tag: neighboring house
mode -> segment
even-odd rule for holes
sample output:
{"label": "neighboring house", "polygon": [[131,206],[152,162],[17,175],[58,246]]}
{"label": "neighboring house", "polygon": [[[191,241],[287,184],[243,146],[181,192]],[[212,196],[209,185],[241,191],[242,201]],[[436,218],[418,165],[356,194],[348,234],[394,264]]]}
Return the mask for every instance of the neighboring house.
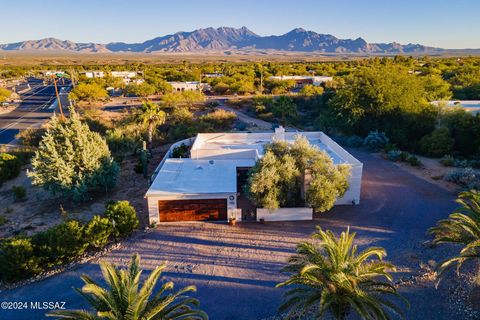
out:
{"label": "neighboring house", "polygon": [[196,91],[200,90],[204,91],[208,90],[209,86],[205,83],[201,83],[197,81],[191,81],[187,82],[168,82],[172,87],[174,91]]}
{"label": "neighboring house", "polygon": [[209,78],[217,78],[224,77],[224,74],[218,73],[207,73],[203,75],[204,77]]}
{"label": "neighboring house", "polygon": [[[351,168],[351,175],[349,179],[349,188],[343,197],[337,200],[336,204],[358,204],[360,200],[361,181],[363,165],[356,159],[326,135],[321,132],[287,132],[281,127],[269,133],[199,133],[197,137],[181,141],[173,145],[157,168],[152,178],[152,183],[145,196],[148,202],[149,219],[150,223],[173,221],[206,220],[213,220],[226,221],[233,216],[238,220],[256,220],[256,208],[242,193],[247,177],[248,170],[255,164],[257,160],[263,157],[265,144],[275,141],[282,141],[293,142],[297,135],[305,136],[311,144],[328,153],[335,164],[349,164]],[[190,158],[171,158],[173,149],[182,144],[191,146]]]}
{"label": "neighboring house", "polygon": [[88,78],[103,78],[105,75],[106,74],[102,71],[87,71],[82,73]]}
{"label": "neighboring house", "polygon": [[131,71],[111,71],[111,76],[115,78],[121,78],[125,84],[129,84],[136,76],[137,78],[137,72]]}
{"label": "neighboring house", "polygon": [[131,71],[111,71],[111,73],[112,77],[123,78],[134,78],[137,76],[137,72]]}
{"label": "neighboring house", "polygon": [[334,80],[333,79],[333,77],[325,76],[273,76],[268,79],[279,81],[286,80],[294,80],[296,84],[295,87],[297,88],[301,88],[306,85],[309,84],[316,86],[319,86],[326,82]]}

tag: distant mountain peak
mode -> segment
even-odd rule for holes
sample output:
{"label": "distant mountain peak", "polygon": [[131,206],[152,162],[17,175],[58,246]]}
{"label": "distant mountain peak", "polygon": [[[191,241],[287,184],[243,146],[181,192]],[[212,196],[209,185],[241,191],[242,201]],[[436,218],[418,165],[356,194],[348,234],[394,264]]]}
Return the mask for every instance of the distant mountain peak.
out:
{"label": "distant mountain peak", "polygon": [[361,37],[354,39],[340,39],[330,34],[322,34],[299,27],[292,30],[282,35],[260,36],[255,33],[245,26],[238,28],[223,26],[217,28],[211,27],[203,28],[188,32],[180,32],[158,37],[139,43],[132,43],[114,42],[106,44],[88,43],[77,43],[52,37],[47,38],[0,45],[0,50],[11,51],[54,51],[85,52],[91,53],[100,52],[127,52],[150,53],[173,52],[200,52],[204,51],[229,52],[233,50],[247,52],[270,50],[277,51],[335,53],[360,53],[364,54],[381,53],[387,54],[392,53],[417,53],[438,52],[442,49],[428,47],[418,44],[412,44],[402,45],[395,42],[387,43],[368,43]]}

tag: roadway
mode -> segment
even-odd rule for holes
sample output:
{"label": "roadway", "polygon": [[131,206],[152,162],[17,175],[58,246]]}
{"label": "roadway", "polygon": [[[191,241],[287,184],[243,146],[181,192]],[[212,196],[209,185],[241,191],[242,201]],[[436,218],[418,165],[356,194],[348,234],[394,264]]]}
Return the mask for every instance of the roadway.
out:
{"label": "roadway", "polygon": [[[21,102],[18,107],[8,113],[0,114],[0,144],[10,144],[14,143],[16,134],[22,129],[35,128],[41,127],[45,122],[49,120],[55,111],[59,112],[58,104],[56,101],[55,89],[53,84],[43,84],[43,81],[38,79],[29,79],[30,90],[20,94]],[[70,89],[70,85],[66,80],[65,83],[58,85],[61,103],[64,108],[68,105],[68,93]]]}

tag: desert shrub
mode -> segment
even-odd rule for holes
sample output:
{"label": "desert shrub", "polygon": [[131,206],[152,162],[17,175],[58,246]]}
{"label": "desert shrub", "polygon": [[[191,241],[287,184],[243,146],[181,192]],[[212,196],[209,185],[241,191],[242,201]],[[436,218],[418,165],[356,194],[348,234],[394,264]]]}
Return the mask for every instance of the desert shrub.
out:
{"label": "desert shrub", "polygon": [[132,132],[123,128],[115,128],[106,132],[106,139],[109,149],[114,156],[129,156],[135,154],[137,150],[141,147],[142,136],[138,133]]}
{"label": "desert shrub", "polygon": [[412,166],[416,166],[415,167],[423,165],[422,164],[422,162],[416,157],[417,156],[411,155],[407,158],[406,162]]}
{"label": "desert shrub", "polygon": [[96,132],[103,136],[105,136],[107,132],[112,126],[110,122],[104,119],[96,117],[96,118],[88,116],[84,116],[83,120],[88,126],[91,131]]}
{"label": "desert shrub", "polygon": [[235,130],[236,129],[240,131],[243,131],[247,129],[248,126],[247,123],[243,122],[237,122],[235,126]]}
{"label": "desert shrub", "polygon": [[106,208],[105,217],[111,221],[113,225],[113,235],[116,237],[122,237],[127,235],[131,233],[134,229],[138,228],[139,223],[135,209],[130,204],[128,201],[119,201],[115,202],[111,202],[107,203]]}
{"label": "desert shrub", "polygon": [[180,146],[175,147],[172,151],[172,158],[189,158],[190,147],[182,143]]}
{"label": "desert shrub", "polygon": [[402,152],[399,150],[392,150],[388,152],[387,151],[386,156],[388,160],[396,162],[401,160],[401,156]]}
{"label": "desert shrub", "polygon": [[373,151],[378,151],[382,149],[388,144],[389,140],[385,134],[386,133],[375,131],[371,131],[364,140],[363,143],[364,146]]}
{"label": "desert shrub", "polygon": [[69,262],[76,257],[84,253],[85,249],[89,246],[85,238],[84,227],[79,221],[74,220],[70,220],[57,225],[45,231],[35,234],[32,238],[32,242],[35,246],[37,251],[36,253],[44,264],[45,263],[48,267]]}
{"label": "desert shrub", "polygon": [[420,151],[424,154],[428,156],[437,157],[443,156],[451,153],[454,143],[454,139],[450,137],[450,133],[448,128],[444,127],[441,127],[436,129],[431,133],[422,137],[419,143]]}
{"label": "desert shrub", "polygon": [[353,136],[346,137],[344,141],[344,144],[348,147],[352,147],[356,148],[357,147],[361,147],[363,144],[364,139],[357,135],[351,135]]}
{"label": "desert shrub", "polygon": [[29,129],[21,130],[15,137],[23,146],[36,147],[38,147],[42,139],[44,134],[46,133],[46,129],[45,128],[42,128],[38,129]]}
{"label": "desert shrub", "polygon": [[4,182],[10,179],[12,179],[18,176],[20,172],[21,168],[21,163],[18,157],[14,155],[7,153],[0,153],[0,185]]}
{"label": "desert shrub", "polygon": [[42,271],[39,260],[34,253],[34,248],[30,238],[10,238],[3,241],[0,246],[0,275],[3,280],[10,281],[32,276]]}
{"label": "desert shrub", "polygon": [[480,169],[480,160],[476,159],[472,159],[474,160],[469,160],[469,166],[475,169]]}
{"label": "desert shrub", "polygon": [[453,166],[456,167],[461,168],[465,168],[469,167],[469,163],[468,160],[464,159],[460,159],[456,158],[454,161],[454,162]]}
{"label": "desert shrub", "polygon": [[228,111],[221,109],[216,109],[216,110],[200,117],[200,120],[210,124],[217,129],[224,130],[230,129],[237,117],[235,113],[230,111]]}
{"label": "desert shrub", "polygon": [[450,167],[454,166],[455,160],[456,159],[452,156],[450,155],[446,155],[439,160],[439,161],[443,166]]}
{"label": "desert shrub", "polygon": [[34,150],[35,150],[33,147],[23,146],[10,151],[8,153],[16,157],[20,163],[21,166],[25,165],[30,164],[30,160],[34,154]]}
{"label": "desert shrub", "polygon": [[262,104],[259,104],[254,106],[255,112],[257,115],[262,114],[268,112],[267,106],[266,106]]}
{"label": "desert shrub", "polygon": [[458,184],[458,185],[467,189],[473,189],[480,190],[480,173],[472,168],[466,167],[468,168],[459,168],[453,169],[446,173],[443,180]]}
{"label": "desert shrub", "polygon": [[135,173],[140,174],[142,174],[144,170],[143,162],[142,161],[140,157],[139,157],[136,162],[133,169]]}
{"label": "desert shrub", "polygon": [[265,121],[272,121],[276,118],[275,117],[272,112],[268,112],[266,113],[262,113],[258,115],[258,118]]}
{"label": "desert shrub", "polygon": [[89,246],[100,248],[104,247],[108,243],[109,239],[113,232],[113,227],[111,221],[105,218],[95,215],[85,227],[85,236]]}
{"label": "desert shrub", "polygon": [[405,162],[410,158],[410,154],[408,152],[402,151],[399,156],[399,161]]}
{"label": "desert shrub", "polygon": [[385,145],[382,150],[385,153],[387,153],[391,151],[395,151],[398,150],[397,145],[393,143],[390,143],[390,142],[386,144]]}
{"label": "desert shrub", "polygon": [[467,157],[475,154],[479,151],[480,145],[480,117],[473,115],[469,112],[464,111],[464,110],[460,108],[455,111],[449,111],[444,113],[440,118],[440,124],[448,128],[451,136],[454,140],[453,149],[455,155]]}
{"label": "desert shrub", "polygon": [[219,106],[219,102],[215,101],[211,101],[206,103],[205,104],[205,108],[213,110],[214,109],[218,107]]}
{"label": "desert shrub", "polygon": [[14,196],[15,201],[22,201],[26,199],[26,191],[25,187],[21,186],[13,186],[11,190]]}

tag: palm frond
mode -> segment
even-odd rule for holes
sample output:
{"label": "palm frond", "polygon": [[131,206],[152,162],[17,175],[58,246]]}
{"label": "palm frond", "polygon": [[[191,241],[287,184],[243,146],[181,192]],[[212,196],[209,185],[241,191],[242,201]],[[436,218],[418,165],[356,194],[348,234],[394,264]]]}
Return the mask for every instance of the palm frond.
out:
{"label": "palm frond", "polygon": [[290,275],[288,279],[278,284],[277,287],[293,287],[284,293],[284,301],[280,308],[281,312],[289,310],[287,316],[300,312],[301,314],[317,305],[317,318],[321,317],[327,310],[335,319],[344,319],[350,311],[355,311],[362,319],[390,319],[391,315],[402,316],[401,309],[393,300],[400,297],[399,301],[404,301],[391,283],[392,279],[390,272],[396,270],[393,265],[382,260],[386,256],[386,252],[383,248],[375,247],[368,248],[360,252],[355,244],[355,233],[350,233],[349,229],[341,233],[338,239],[330,230],[324,231],[317,226],[317,232],[313,234],[312,238],[319,241],[314,243],[304,242],[298,244],[296,254],[289,258],[288,263],[282,270]]}

